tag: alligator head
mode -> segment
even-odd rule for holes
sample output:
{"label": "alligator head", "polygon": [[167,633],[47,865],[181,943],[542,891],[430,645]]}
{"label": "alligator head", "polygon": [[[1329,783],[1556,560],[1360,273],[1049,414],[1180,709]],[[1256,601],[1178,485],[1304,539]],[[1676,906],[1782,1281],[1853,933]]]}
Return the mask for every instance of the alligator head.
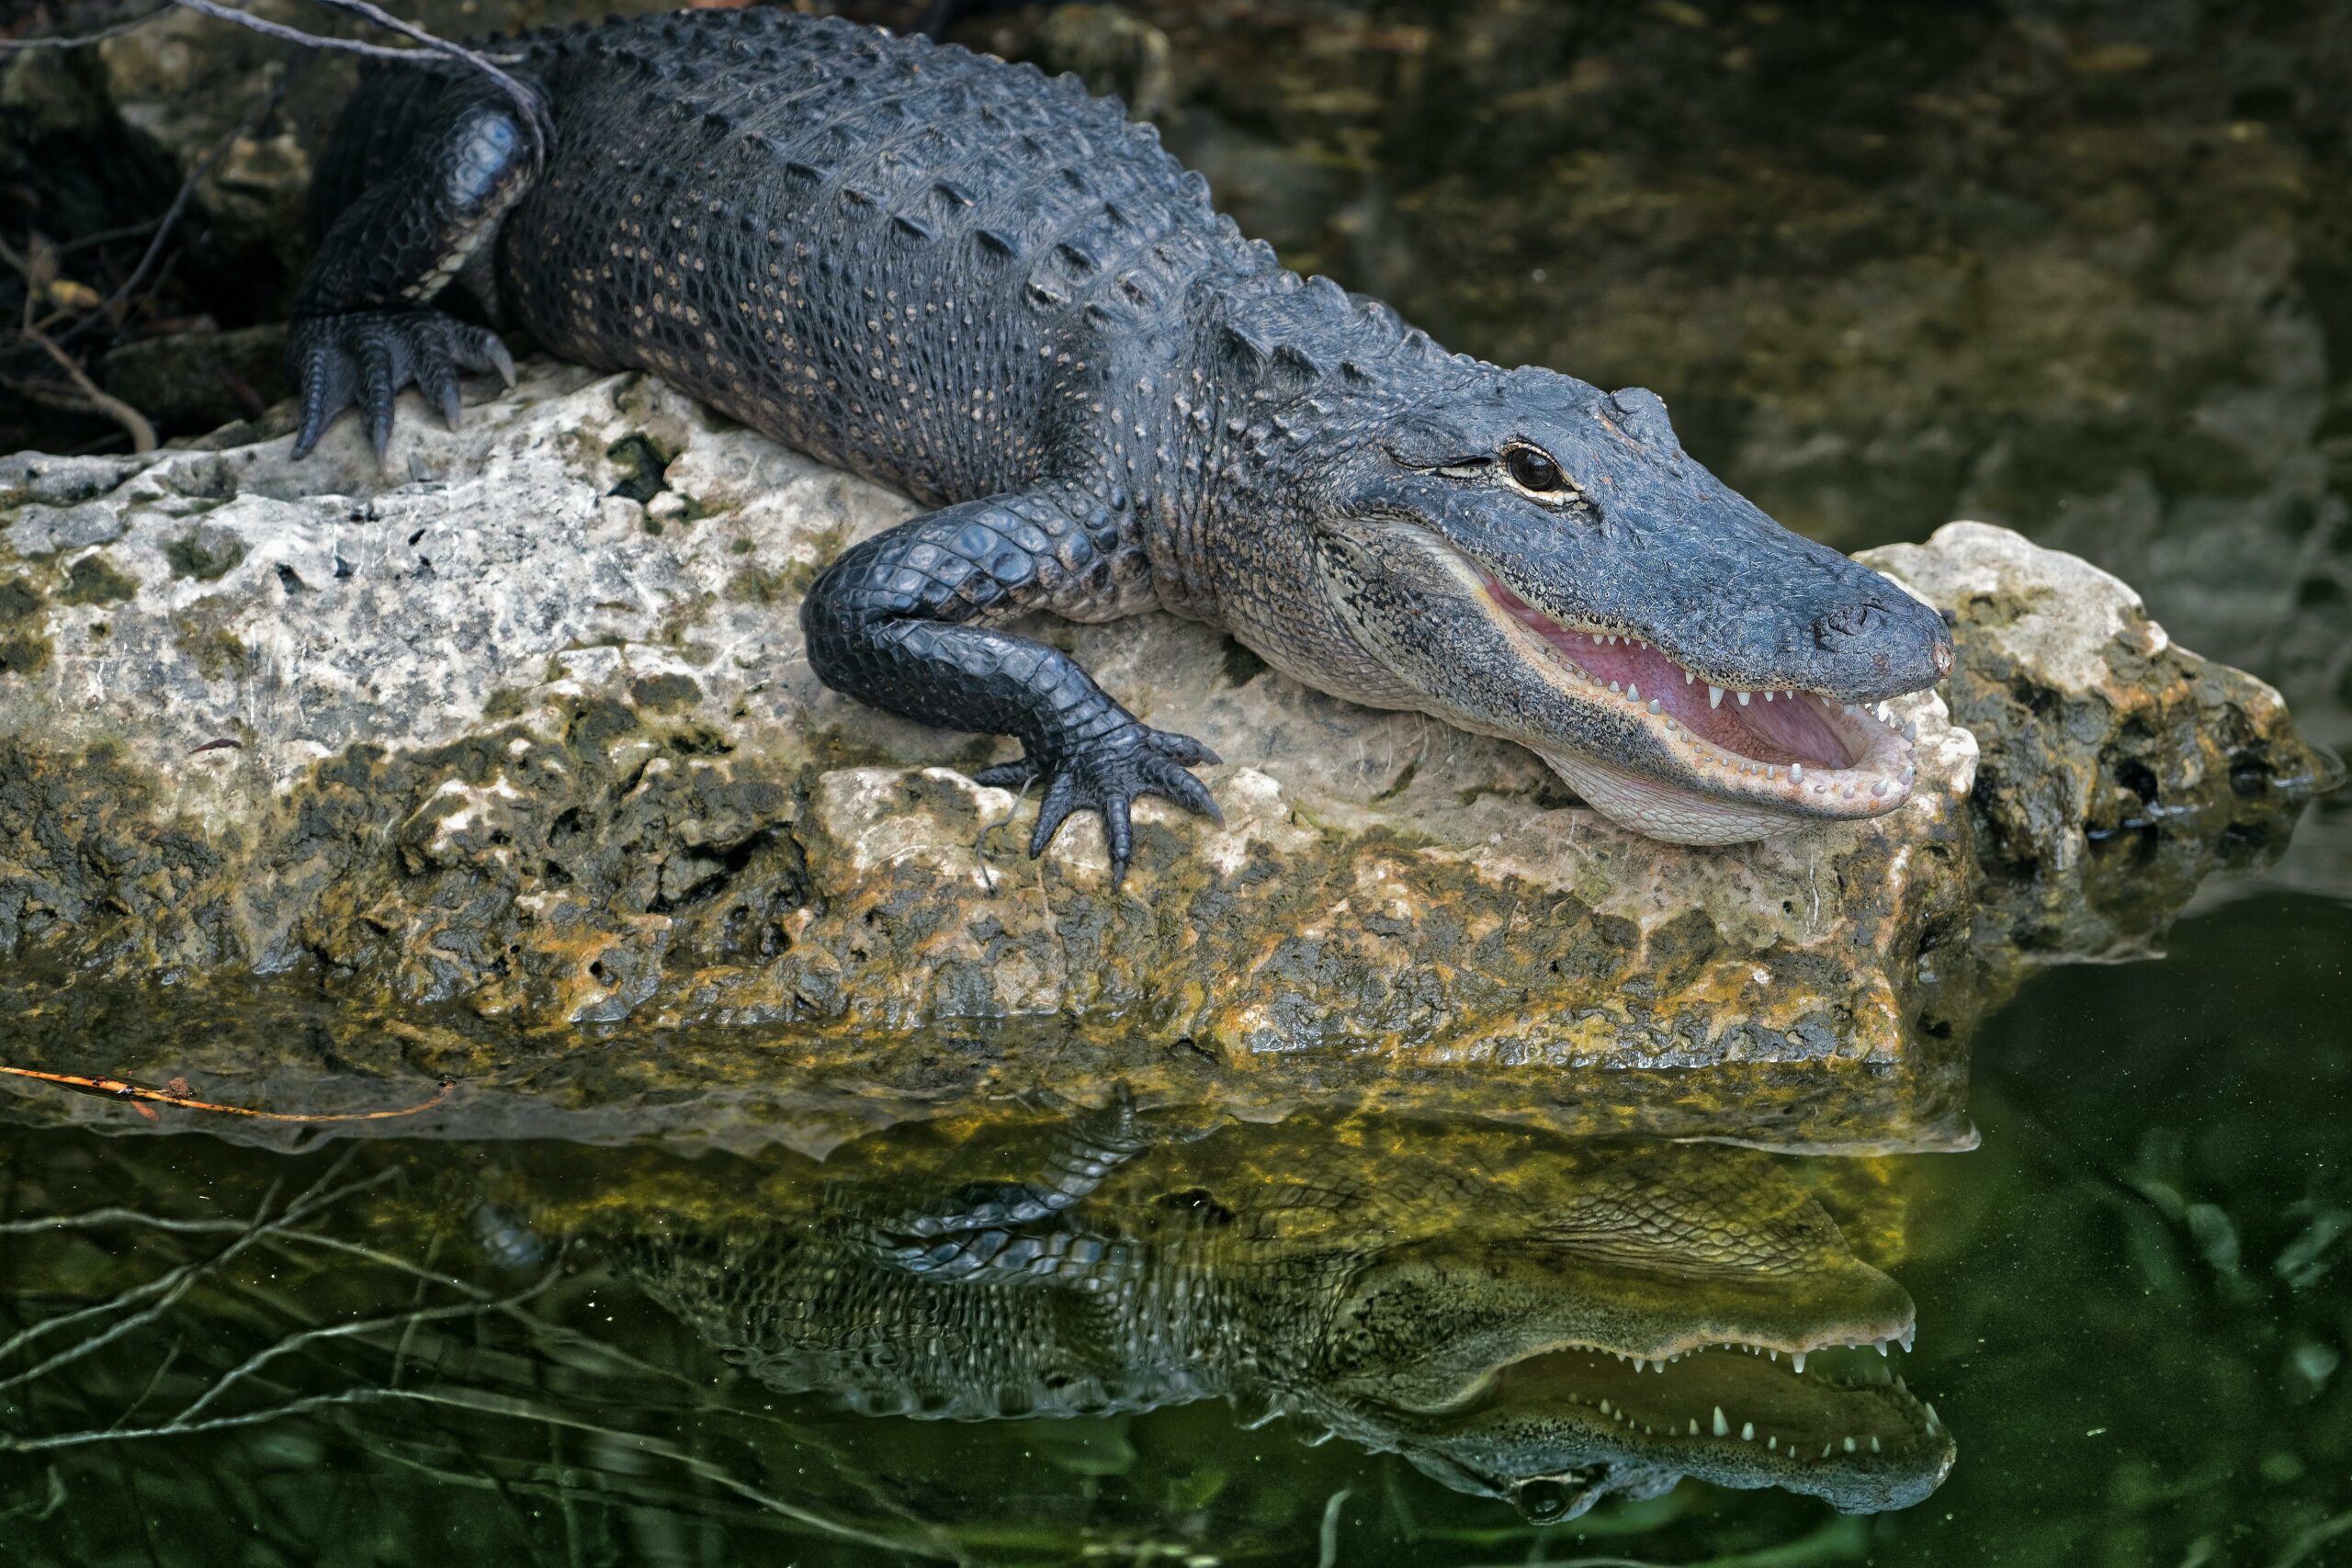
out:
{"label": "alligator head", "polygon": [[1781,1486],[1856,1512],[1906,1506],[1930,1494],[1951,1467],[1955,1447],[1935,1415],[1890,1371],[1889,1348],[1910,1345],[1916,1319],[1907,1292],[1854,1255],[1827,1213],[1760,1156],[1669,1148],[1615,1161],[1555,1183],[1540,1220],[1509,1222],[1506,1234],[1437,1233],[1373,1256],[1340,1294],[1310,1376],[1295,1381],[1276,1405],[1369,1446],[1396,1450],[1427,1473],[1462,1491],[1505,1498],[1544,1523],[1575,1517],[1609,1495],[1653,1496],[1686,1474],[1731,1487]]}
{"label": "alligator head", "polygon": [[1877,705],[1931,685],[1951,669],[1951,641],[1939,614],[1877,573],[1781,527],[1683,452],[1658,398],[1641,389],[1610,393],[1545,369],[1510,371],[1453,360],[1466,373],[1441,379],[1441,389],[1385,412],[1317,499],[1317,570],[1339,617],[1393,682],[1387,699],[1534,750],[1604,815],[1650,837],[1696,845],[1751,840],[1814,820],[1875,817],[1903,803],[1915,777],[1911,739]]}

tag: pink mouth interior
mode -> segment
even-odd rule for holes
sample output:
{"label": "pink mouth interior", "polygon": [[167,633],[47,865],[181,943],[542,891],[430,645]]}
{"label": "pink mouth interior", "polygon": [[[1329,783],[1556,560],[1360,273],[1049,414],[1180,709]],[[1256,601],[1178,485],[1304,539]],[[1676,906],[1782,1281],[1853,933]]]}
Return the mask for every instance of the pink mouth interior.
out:
{"label": "pink mouth interior", "polygon": [[1735,692],[1726,690],[1719,705],[1711,705],[1706,682],[1687,678],[1684,669],[1655,647],[1631,641],[1596,642],[1591,634],[1563,627],[1489,576],[1485,582],[1495,600],[1563,656],[1601,682],[1636,689],[1642,701],[1657,700],[1662,715],[1671,716],[1688,731],[1728,751],[1767,764],[1800,763],[1828,770],[1853,766],[1854,754],[1830,723],[1830,711],[1824,700],[1810,693],[1779,693],[1769,704],[1758,691],[1743,706]]}

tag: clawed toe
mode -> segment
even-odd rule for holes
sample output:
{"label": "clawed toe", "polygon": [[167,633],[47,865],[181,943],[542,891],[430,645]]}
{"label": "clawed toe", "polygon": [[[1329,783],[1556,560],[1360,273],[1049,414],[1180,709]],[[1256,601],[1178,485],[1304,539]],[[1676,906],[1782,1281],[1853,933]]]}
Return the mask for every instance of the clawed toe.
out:
{"label": "clawed toe", "polygon": [[356,403],[373,451],[380,461],[390,440],[398,391],[413,383],[453,428],[460,416],[458,372],[497,373],[509,387],[515,379],[512,357],[495,333],[433,310],[356,312],[297,320],[290,327],[287,355],[288,373],[300,390],[293,457],[307,457],[337,414]]}
{"label": "clawed toe", "polygon": [[1223,818],[1210,791],[1187,767],[1217,763],[1216,753],[1189,737],[1153,730],[1138,724],[1066,754],[1027,755],[973,774],[977,783],[994,787],[1025,787],[1042,778],[1046,784],[1028,848],[1032,858],[1041,856],[1070,817],[1091,809],[1102,818],[1114,889],[1121,885],[1134,852],[1131,804],[1138,795],[1157,795],[1221,825]]}

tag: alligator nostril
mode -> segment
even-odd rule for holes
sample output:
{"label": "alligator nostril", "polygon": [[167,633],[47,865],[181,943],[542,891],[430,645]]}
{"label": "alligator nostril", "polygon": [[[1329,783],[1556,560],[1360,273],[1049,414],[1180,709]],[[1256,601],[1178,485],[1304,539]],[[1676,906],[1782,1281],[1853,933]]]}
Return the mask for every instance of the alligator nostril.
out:
{"label": "alligator nostril", "polygon": [[1866,603],[1842,604],[1818,619],[1815,626],[1816,640],[1825,646],[1833,646],[1840,640],[1860,637],[1876,628],[1884,620],[1884,614],[1877,605]]}

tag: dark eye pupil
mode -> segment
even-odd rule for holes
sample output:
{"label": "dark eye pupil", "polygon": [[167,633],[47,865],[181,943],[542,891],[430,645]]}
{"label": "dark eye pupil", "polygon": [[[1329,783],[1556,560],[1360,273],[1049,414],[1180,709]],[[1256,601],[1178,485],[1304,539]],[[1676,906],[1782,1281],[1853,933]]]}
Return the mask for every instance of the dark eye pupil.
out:
{"label": "dark eye pupil", "polygon": [[1563,488],[1563,476],[1555,463],[1546,455],[1525,448],[1515,448],[1508,456],[1508,465],[1513,479],[1523,488],[1535,492],[1554,491]]}

